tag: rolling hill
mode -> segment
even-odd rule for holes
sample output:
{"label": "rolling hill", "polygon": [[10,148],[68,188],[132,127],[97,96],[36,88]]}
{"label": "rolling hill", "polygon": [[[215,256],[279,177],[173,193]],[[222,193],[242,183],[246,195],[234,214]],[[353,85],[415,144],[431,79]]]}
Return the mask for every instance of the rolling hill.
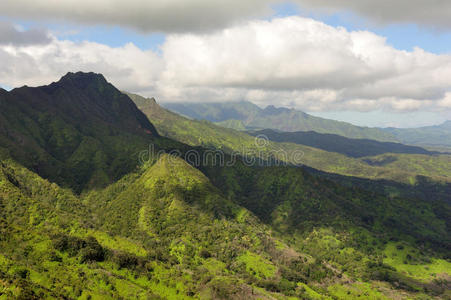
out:
{"label": "rolling hill", "polygon": [[[424,198],[376,189],[381,184],[370,180],[368,186],[355,186],[351,180],[339,175],[342,183],[307,168],[292,166],[250,165],[243,157],[224,154],[225,165],[217,165],[210,159],[197,166],[187,159],[186,153],[210,154],[211,149],[204,146],[192,146],[161,136],[176,128],[181,141],[219,143],[226,139],[229,147],[235,147],[237,140],[246,143],[255,139],[244,133],[219,127],[209,122],[192,121],[162,109],[151,99],[134,99],[149,118],[139,111],[128,96],[121,94],[99,74],[73,73],[52,86],[25,89],[25,94],[2,95],[2,109],[2,131],[0,165],[0,299],[345,299],[377,299],[446,298],[450,296],[450,277],[451,213],[449,204],[437,197]],[[73,168],[71,157],[80,152],[80,146],[73,142],[72,136],[95,140]],[[100,169],[108,179],[93,185],[92,177]],[[31,164],[20,151],[24,145],[23,154],[35,149],[43,156],[31,157]],[[148,148],[150,144],[161,152],[147,152],[147,161],[137,154]],[[64,175],[64,168],[89,175],[81,177]],[[39,116],[50,113],[50,121],[40,121]],[[118,173],[111,172],[117,164],[121,166]],[[322,150],[312,149],[312,157]],[[111,160],[98,160],[103,154]],[[45,161],[54,156],[54,164]],[[406,185],[406,189],[414,190],[414,186]],[[47,167],[41,169],[34,162]]]}
{"label": "rolling hill", "polygon": [[266,129],[272,129],[276,131],[291,132],[307,132],[312,131],[323,134],[332,134],[354,139],[366,139],[384,142],[391,142],[422,146],[443,147],[447,148],[451,146],[451,121],[448,121],[441,125],[417,128],[370,128],[357,126],[344,122],[337,121],[316,117],[297,110],[280,107],[269,106],[263,109],[251,102],[241,101],[242,102],[220,103],[164,103],[163,106],[170,110],[178,113],[191,119],[211,121],[221,126],[238,130],[249,130],[256,131]]}
{"label": "rolling hill", "polygon": [[250,102],[243,101],[241,102],[219,103],[165,103],[163,107],[192,119],[205,120],[216,122],[221,125],[235,129],[242,129],[242,127],[253,130],[264,129],[273,129],[290,132],[301,131],[314,131],[320,133],[326,133],[339,135],[350,138],[361,138],[382,141],[387,141],[396,142],[395,136],[389,132],[374,128],[360,127],[348,123],[320,118],[305,113],[294,109],[281,108],[277,108],[271,105],[263,109],[256,105]]}
{"label": "rolling hill", "polygon": [[253,136],[263,136],[268,138],[269,140],[277,142],[285,142],[299,144],[321,149],[326,151],[340,153],[350,157],[358,158],[362,157],[379,155],[389,153],[420,154],[429,155],[438,154],[419,147],[404,145],[399,143],[387,142],[381,142],[373,140],[363,139],[351,139],[337,135],[329,134],[320,134],[313,131],[305,132],[283,132],[267,129],[265,130],[253,131],[247,132]]}
{"label": "rolling hill", "polygon": [[404,143],[416,145],[436,146],[440,146],[451,147],[451,121],[447,121],[441,125],[407,129],[389,128],[383,129],[387,132],[394,135],[398,140]]}
{"label": "rolling hill", "polygon": [[[137,103],[139,108],[145,113],[157,128],[161,135],[192,146],[200,146],[218,150],[233,155],[242,155],[251,159],[255,154],[264,160],[275,161],[276,164],[284,163],[308,166],[326,172],[371,179],[386,179],[405,183],[414,184],[419,181],[419,175],[433,178],[438,181],[449,182],[451,178],[451,155],[436,155],[423,149],[395,144],[386,144],[371,141],[343,139],[335,136],[341,143],[325,150],[301,144],[276,142],[256,139],[247,133],[219,126],[214,123],[203,120],[192,120],[179,115],[159,106],[154,99],[147,99],[138,95],[128,94]],[[361,147],[366,142],[377,146],[380,150],[370,149],[365,149]],[[388,145],[393,152],[404,152],[423,153],[425,154],[385,153]],[[355,155],[359,152],[359,158],[355,158],[350,155],[346,155],[346,151]],[[393,151],[394,146],[405,150],[402,151]],[[354,146],[350,145],[350,141],[354,142]]]}

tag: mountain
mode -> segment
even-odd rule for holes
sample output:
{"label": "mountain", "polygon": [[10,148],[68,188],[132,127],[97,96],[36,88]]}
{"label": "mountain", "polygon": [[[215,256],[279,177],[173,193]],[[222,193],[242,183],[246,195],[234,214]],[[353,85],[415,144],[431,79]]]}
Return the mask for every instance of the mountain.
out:
{"label": "mountain", "polygon": [[400,141],[404,143],[416,145],[439,146],[451,147],[451,121],[448,121],[440,125],[416,128],[403,129],[395,128],[389,128],[383,129],[387,132],[393,135]]}
{"label": "mountain", "polygon": [[371,139],[381,141],[397,142],[396,138],[390,132],[375,128],[361,127],[343,122],[319,118],[294,109],[280,108],[271,105],[263,109],[250,102],[243,101],[241,102],[217,103],[165,103],[164,107],[187,117],[200,120],[204,119],[213,122],[235,129],[240,129],[243,125],[248,129],[272,129],[289,132],[304,131],[314,131],[320,133],[326,133],[339,135],[350,138],[354,138]]}
{"label": "mountain", "polygon": [[[32,88],[22,97],[2,99],[2,106],[9,114],[2,114],[2,135],[11,134],[0,140],[2,151],[0,158],[0,299],[360,299],[447,299],[450,295],[450,275],[451,217],[450,204],[428,192],[426,198],[417,192],[424,186],[366,180],[366,184],[355,185],[355,179],[336,174],[328,174],[293,165],[250,164],[246,157],[222,153],[223,164],[210,156],[224,140],[223,149],[231,149],[239,142],[255,144],[255,139],[245,133],[219,127],[209,122],[190,120],[161,108],[154,100],[131,95],[148,117],[138,111],[129,96],[121,94],[100,75],[78,73],[56,83],[58,94],[44,92],[48,87]],[[54,135],[76,132],[83,138],[94,140],[88,149],[74,167],[65,158],[73,147],[72,139],[39,138],[50,132]],[[91,180],[80,186],[69,176],[61,177],[63,168],[94,173],[100,171],[111,176],[100,184],[92,184]],[[23,145],[25,154],[32,145],[44,156],[29,157],[47,167],[44,172],[17,153]],[[49,127],[46,122],[30,118],[44,113],[43,108],[48,109],[52,120],[64,120]],[[310,147],[309,159],[324,160],[330,153]],[[157,134],[156,128],[161,135],[172,136],[198,144],[208,143],[210,147],[192,146]],[[114,175],[109,168],[119,158],[125,167]],[[432,189],[440,190],[448,184],[428,179]],[[53,156],[57,164],[47,166],[44,159]],[[95,156],[112,155],[105,164]],[[203,158],[201,165],[192,160],[192,154]],[[295,144],[279,144],[271,142],[273,146],[300,147]],[[414,161],[423,156],[405,154]],[[434,165],[435,172],[447,172]],[[369,170],[385,170],[368,165]],[[29,104],[20,106],[15,101]]]}
{"label": "mountain", "polygon": [[201,120],[205,119],[212,122],[219,122],[229,120],[245,120],[250,117],[257,115],[263,110],[253,103],[246,101],[239,101],[241,102],[219,103],[169,103],[163,104],[164,107],[170,110],[178,113],[189,118]]}
{"label": "mountain", "polygon": [[[162,135],[194,147],[199,146],[219,150],[231,155],[242,155],[251,160],[253,155],[257,155],[261,158],[277,164],[285,163],[308,166],[326,172],[371,179],[384,179],[413,184],[420,180],[418,176],[426,176],[438,181],[447,182],[451,181],[451,155],[436,155],[424,150],[393,144],[388,144],[390,149],[402,149],[394,152],[412,152],[421,154],[386,153],[387,145],[377,142],[353,140],[343,140],[339,137],[335,136],[342,144],[324,149],[293,143],[280,143],[264,140],[260,140],[244,132],[221,127],[214,123],[207,121],[192,120],[176,114],[158,105],[154,99],[147,99],[138,95],[128,94],[138,104],[140,109],[149,117]],[[349,142],[353,142],[355,146],[362,146],[366,143],[379,149],[378,151],[362,148],[357,149],[347,144]],[[323,143],[327,143],[327,136],[324,136]],[[364,153],[373,156],[361,157]],[[356,158],[348,154],[353,154]]]}
{"label": "mountain", "polygon": [[103,186],[116,180],[135,168],[133,154],[137,148],[145,149],[150,140],[158,137],[158,133],[146,117],[131,100],[106,81],[102,75],[91,73],[69,73],[58,81],[47,86],[33,88],[29,87],[21,87],[8,92],[4,91],[0,92],[0,147],[11,157],[46,178],[79,191],[88,186]]}
{"label": "mountain", "polygon": [[266,129],[267,130],[251,131],[248,133],[253,136],[263,136],[268,138],[269,140],[277,142],[285,142],[299,144],[321,149],[327,151],[340,153],[350,157],[358,158],[362,157],[379,155],[387,153],[421,154],[427,155],[438,154],[419,147],[404,145],[399,143],[385,142],[381,142],[373,140],[363,139],[351,139],[337,135],[329,134],[320,134],[312,131],[308,132],[282,132]]}

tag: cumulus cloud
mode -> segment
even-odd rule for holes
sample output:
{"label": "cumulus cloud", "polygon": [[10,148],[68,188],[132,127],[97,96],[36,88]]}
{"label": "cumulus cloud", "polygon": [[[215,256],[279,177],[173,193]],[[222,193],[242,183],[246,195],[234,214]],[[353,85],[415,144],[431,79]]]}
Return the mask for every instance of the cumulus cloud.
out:
{"label": "cumulus cloud", "polygon": [[27,84],[43,84],[56,79],[68,71],[90,71],[101,72],[119,88],[156,97],[161,101],[224,101],[249,100],[262,105],[269,104],[294,107],[309,111],[346,110],[365,111],[384,109],[394,111],[414,111],[419,110],[446,111],[450,108],[451,78],[451,56],[432,54],[418,48],[411,51],[400,51],[388,45],[383,37],[367,31],[348,31],[342,28],[336,28],[311,19],[296,17],[289,17],[263,21],[252,21],[207,34],[169,34],[159,52],[144,51],[131,44],[116,48],[92,42],[75,43],[54,38],[49,45],[0,46],[0,77],[3,83],[12,86]]}
{"label": "cumulus cloud", "polygon": [[62,1],[54,0],[7,0],[0,2],[0,15],[39,20],[51,20],[69,21],[87,24],[103,24],[125,26],[145,31],[164,32],[208,31],[213,29],[222,28],[235,22],[252,17],[265,15],[272,10],[268,7],[269,0],[188,0],[140,0],[130,0],[126,1],[120,0],[66,0]]}
{"label": "cumulus cloud", "polygon": [[316,9],[330,13],[341,12],[347,12],[351,11],[362,16],[379,23],[409,23],[429,26],[434,28],[451,29],[451,1],[445,0],[377,0],[378,1],[370,0],[294,0],[305,8]]}
{"label": "cumulus cloud", "polygon": [[442,29],[451,29],[451,1],[445,0],[329,0],[227,0],[130,0],[126,1],[118,0],[66,0],[62,1],[54,0],[2,0],[0,4],[0,15],[4,16],[40,20],[52,20],[69,21],[87,24],[102,24],[124,26],[146,31],[163,32],[176,32],[205,31],[224,28],[236,22],[259,16],[268,16],[274,4],[289,2],[300,4],[301,8],[330,13],[351,11],[359,15],[379,23],[410,23],[429,26]]}
{"label": "cumulus cloud", "polygon": [[39,29],[31,29],[26,31],[20,30],[11,23],[3,22],[0,21],[0,45],[10,44],[15,45],[22,45],[43,44],[47,44],[51,42],[51,39],[49,35],[45,30]]}
{"label": "cumulus cloud", "polygon": [[[248,98],[248,91],[260,91],[251,95],[259,95],[253,100],[262,102],[279,101],[285,104],[306,108],[320,110],[335,107],[340,108],[371,109],[381,105],[397,110],[412,110],[421,108],[417,101],[436,100],[441,99],[451,86],[448,79],[451,74],[451,55],[436,55],[417,48],[412,51],[401,51],[389,46],[384,38],[368,31],[358,31],[350,32],[342,28],[336,28],[311,19],[296,17],[289,17],[265,21],[251,21],[243,26],[236,26],[208,35],[185,34],[168,36],[166,43],[162,47],[166,68],[161,78],[166,82],[178,82],[173,96],[192,94],[196,90],[214,97],[211,87],[236,93],[242,90],[242,97]],[[179,55],[182,48],[184,55]]]}
{"label": "cumulus cloud", "polygon": [[140,90],[145,89],[153,93],[153,87],[158,81],[159,75],[162,71],[162,60],[157,54],[151,51],[143,51],[131,43],[115,48],[98,43],[88,42],[77,43],[70,41],[61,41],[54,39],[52,43],[47,45],[17,46],[0,46],[0,77],[3,84],[15,87],[25,85],[37,86],[58,80],[61,76],[69,72],[83,71],[88,72],[93,71],[104,74],[112,83],[130,90]]}

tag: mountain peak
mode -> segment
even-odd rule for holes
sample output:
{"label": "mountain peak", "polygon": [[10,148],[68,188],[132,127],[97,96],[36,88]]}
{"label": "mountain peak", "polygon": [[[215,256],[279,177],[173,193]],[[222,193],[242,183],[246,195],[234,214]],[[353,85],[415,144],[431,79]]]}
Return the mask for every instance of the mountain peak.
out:
{"label": "mountain peak", "polygon": [[98,79],[106,81],[105,77],[101,74],[100,73],[88,72],[84,72],[80,71],[78,72],[69,72],[60,79],[60,81],[69,80],[92,79]]}
{"label": "mountain peak", "polygon": [[282,107],[278,108],[273,105],[268,105],[263,111],[265,114],[270,115],[274,115],[279,114],[285,112],[289,112],[290,110],[290,109]]}
{"label": "mountain peak", "polygon": [[96,73],[92,72],[80,72],[72,73],[74,72],[69,72],[61,78],[56,84],[60,85],[61,84],[71,84],[77,87],[83,88],[87,86],[95,84],[96,85],[105,85],[109,84],[103,75],[101,74]]}

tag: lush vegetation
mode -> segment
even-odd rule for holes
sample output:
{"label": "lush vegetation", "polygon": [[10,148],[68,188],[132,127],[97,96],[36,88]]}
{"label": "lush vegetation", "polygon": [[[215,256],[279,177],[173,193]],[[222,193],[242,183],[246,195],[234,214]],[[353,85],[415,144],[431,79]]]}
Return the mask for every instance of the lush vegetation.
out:
{"label": "lush vegetation", "polygon": [[335,134],[351,138],[363,138],[384,141],[396,141],[395,136],[390,132],[375,128],[359,127],[348,123],[320,118],[310,115],[298,110],[269,106],[263,109],[249,102],[243,101],[242,102],[222,103],[171,103],[165,104],[166,108],[192,119],[203,120],[207,120],[229,128],[241,130],[244,126],[247,129],[273,129],[290,132],[301,131],[315,131],[319,133],[326,133]]}
{"label": "lush vegetation", "polygon": [[389,133],[394,135],[400,142],[411,144],[426,145],[430,146],[449,147],[451,146],[451,121],[449,121],[437,126],[431,126],[419,128],[404,129],[390,128],[384,130]]}
{"label": "lush vegetation", "polygon": [[387,142],[394,142],[407,144],[424,146],[447,147],[451,147],[451,120],[440,125],[417,128],[402,129],[396,128],[372,128],[360,127],[344,122],[334,121],[313,116],[297,110],[284,108],[277,108],[273,106],[269,106],[263,109],[249,102],[243,101],[232,103],[171,103],[165,104],[166,108],[189,118],[199,120],[207,120],[215,123],[221,126],[237,130],[253,130],[272,129],[287,132],[312,131],[325,134],[333,134],[354,139],[368,139]]}
{"label": "lush vegetation", "polygon": [[136,159],[133,155],[137,149],[146,149],[150,138],[158,136],[156,130],[146,117],[129,99],[98,74],[69,73],[58,82],[45,86],[36,88],[22,87],[0,95],[0,146],[15,159],[27,167],[37,172],[42,176],[60,184],[80,191],[87,187],[105,186],[131,171],[136,166]]}
{"label": "lush vegetation", "polygon": [[[254,139],[244,133],[218,127],[212,123],[188,120],[161,108],[151,99],[135,99],[161,134],[178,137],[181,141],[200,147],[195,148],[160,136],[127,97],[117,96],[116,90],[102,94],[112,87],[97,75],[79,73],[70,75],[56,85],[62,95],[53,98],[47,87],[27,90],[21,101],[28,104],[27,116],[35,116],[42,102],[51,101],[52,105],[70,93],[69,108],[58,107],[51,111],[54,118],[64,119],[69,131],[74,130],[95,140],[80,157],[79,171],[84,175],[101,170],[106,174],[104,181],[94,182],[91,175],[79,178],[65,176],[60,170],[70,166],[66,158],[81,150],[64,138],[53,148],[52,139],[38,140],[48,123],[39,121],[23,127],[17,125],[27,118],[4,96],[2,105],[10,110],[9,115],[1,114],[0,167],[0,299],[309,299],[413,299],[450,298],[451,210],[443,188],[430,178],[422,178],[423,191],[413,185],[341,176],[293,166],[248,165],[238,158],[235,164],[220,168],[211,161],[196,168],[179,157],[148,151],[146,162],[138,160],[137,152],[148,149],[149,144],[166,152],[208,151],[206,145],[233,152],[238,142],[255,147]],[[43,156],[35,158],[45,169],[29,163],[19,152],[21,145],[27,152],[37,148]],[[103,102],[119,97],[121,102],[116,121],[107,118],[116,111]],[[108,153],[114,160],[96,164],[89,163],[96,153]],[[446,167],[424,162],[432,168],[423,171],[449,176]],[[127,167],[114,174],[110,168],[119,157]],[[410,165],[426,157],[403,154]],[[267,147],[281,147],[299,149],[300,145],[269,143]],[[372,166],[362,161],[352,160],[371,170],[383,170],[382,166]],[[77,120],[73,111],[88,107],[94,111],[83,110],[84,117]],[[46,164],[44,158],[54,156],[58,164]],[[103,131],[112,126],[118,130],[110,136]],[[311,159],[322,150],[302,146],[311,150]],[[85,120],[96,120],[98,127],[87,126]],[[234,158],[227,154],[224,159],[230,163]],[[23,140],[12,138],[19,131]],[[57,136],[60,132],[56,127],[51,133]],[[379,157],[370,157],[373,165]],[[422,171],[413,167],[412,174]],[[12,113],[18,113],[15,123]]]}
{"label": "lush vegetation", "polygon": [[350,157],[359,158],[369,156],[374,156],[387,153],[422,154],[429,155],[438,154],[419,147],[405,145],[397,143],[387,142],[381,142],[373,140],[363,139],[350,139],[342,136],[330,134],[320,134],[313,131],[305,132],[301,131],[297,132],[283,132],[266,129],[267,130],[251,131],[248,133],[253,136],[259,136],[263,135],[272,141],[287,143],[292,143],[309,146],[315,148],[321,149],[326,151],[340,153]]}
{"label": "lush vegetation", "polygon": [[[343,141],[341,150],[338,144],[333,150],[338,152],[331,152],[308,146],[291,143],[280,143],[269,141],[256,141],[254,137],[242,132],[220,127],[208,121],[191,120],[169,111],[161,107],[152,99],[146,99],[137,95],[130,95],[157,128],[160,134],[192,146],[200,146],[208,148],[218,149],[227,153],[232,153],[249,156],[257,156],[267,161],[301,164],[326,172],[371,179],[386,179],[413,185],[418,184],[421,180],[418,176],[430,177],[439,182],[449,182],[451,178],[451,156],[445,154],[439,155],[415,148],[416,152],[423,152],[428,154],[411,155],[395,153],[382,154],[375,156],[368,156],[357,158],[350,157],[349,152],[363,154],[362,144],[366,141],[359,141],[356,146]],[[368,149],[365,154],[376,154],[390,150],[394,152],[392,144],[383,144],[371,141],[380,147],[378,151]],[[406,152],[413,149],[408,146],[396,146]],[[436,186],[432,190],[437,190]]]}

